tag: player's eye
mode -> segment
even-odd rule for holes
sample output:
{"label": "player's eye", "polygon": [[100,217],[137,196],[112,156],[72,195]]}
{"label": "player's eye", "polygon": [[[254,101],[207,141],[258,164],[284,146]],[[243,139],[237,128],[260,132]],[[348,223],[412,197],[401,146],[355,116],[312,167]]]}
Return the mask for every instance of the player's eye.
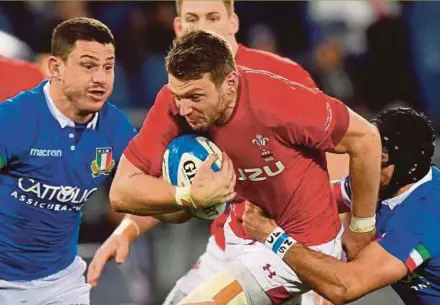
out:
{"label": "player's eye", "polygon": [[201,99],[201,95],[193,95],[189,98],[194,102],[199,102]]}
{"label": "player's eye", "polygon": [[82,66],[87,70],[89,70],[93,68],[95,66],[93,64],[87,63],[83,63]]}
{"label": "player's eye", "polygon": [[191,23],[192,23],[196,22],[196,18],[188,18],[187,17],[186,22]]}
{"label": "player's eye", "polygon": [[218,16],[215,16],[207,18],[212,22],[218,21],[220,18]]}
{"label": "player's eye", "polygon": [[113,69],[113,65],[107,65],[103,68],[108,71],[114,70]]}

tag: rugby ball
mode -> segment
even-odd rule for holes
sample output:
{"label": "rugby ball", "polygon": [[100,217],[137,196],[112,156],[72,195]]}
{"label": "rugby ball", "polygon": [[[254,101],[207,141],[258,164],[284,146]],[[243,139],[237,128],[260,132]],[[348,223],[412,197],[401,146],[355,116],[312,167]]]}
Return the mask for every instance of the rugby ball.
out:
{"label": "rugby ball", "polygon": [[[215,154],[219,157],[212,166],[212,170],[216,171],[220,170],[222,155],[220,149],[212,142],[208,139],[199,135],[187,134],[175,138],[168,146],[163,157],[162,168],[163,178],[169,183],[178,186],[189,186],[194,178],[197,171],[200,167],[203,161],[211,154]],[[222,203],[211,207],[195,209],[190,209],[190,211],[195,217],[207,220],[212,220],[224,213],[227,208],[227,203]]]}

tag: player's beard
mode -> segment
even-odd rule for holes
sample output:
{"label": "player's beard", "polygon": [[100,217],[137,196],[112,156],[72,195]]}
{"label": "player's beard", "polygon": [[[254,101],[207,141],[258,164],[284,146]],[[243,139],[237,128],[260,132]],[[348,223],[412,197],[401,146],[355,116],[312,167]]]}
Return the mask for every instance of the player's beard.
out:
{"label": "player's beard", "polygon": [[233,101],[229,100],[227,94],[221,91],[219,93],[219,101],[216,108],[216,117],[214,120],[215,123],[219,125],[226,124],[224,123],[228,122],[233,112],[235,104]]}
{"label": "player's beard", "polygon": [[203,119],[200,123],[196,124],[192,124],[188,123],[193,130],[202,132],[207,130],[210,126],[214,125],[219,125],[223,124],[228,120],[229,116],[226,112],[227,112],[228,108],[228,101],[225,94],[219,89],[218,101],[209,109],[209,112],[206,112]]}
{"label": "player's beard", "polygon": [[80,117],[86,117],[96,113],[100,111],[105,104],[106,98],[101,101],[94,101],[82,91],[66,90],[65,89],[64,93],[71,105],[76,115]]}

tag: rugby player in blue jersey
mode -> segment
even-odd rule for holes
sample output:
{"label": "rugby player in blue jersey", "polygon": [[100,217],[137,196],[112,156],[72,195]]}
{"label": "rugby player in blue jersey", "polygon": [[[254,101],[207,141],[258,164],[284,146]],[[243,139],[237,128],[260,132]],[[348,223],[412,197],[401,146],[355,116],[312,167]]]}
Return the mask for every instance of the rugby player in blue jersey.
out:
{"label": "rugby player in blue jersey", "polygon": [[[314,290],[336,304],[344,304],[390,284],[406,305],[440,305],[440,171],[431,161],[434,151],[435,132],[427,117],[408,108],[394,108],[380,113],[373,121],[380,131],[383,149],[380,198],[377,209],[376,224],[377,240],[364,248],[353,261],[346,263],[309,249],[284,234],[282,228],[278,227],[274,221],[268,218],[261,209],[251,204],[247,205],[244,221],[246,231],[274,251]],[[348,178],[334,186],[334,192],[339,202],[350,203],[350,183]]]}
{"label": "rugby player in blue jersey", "polygon": [[90,285],[86,283],[83,274],[87,264],[77,255],[77,244],[81,215],[81,208],[97,189],[113,173],[125,147],[136,132],[126,116],[114,106],[106,102],[113,90],[115,54],[114,38],[108,27],[96,20],[88,18],[74,18],[59,24],[54,30],[51,43],[52,54],[47,65],[52,76],[30,91],[25,91],[0,104],[0,304],[49,304],[54,305],[89,304]]}

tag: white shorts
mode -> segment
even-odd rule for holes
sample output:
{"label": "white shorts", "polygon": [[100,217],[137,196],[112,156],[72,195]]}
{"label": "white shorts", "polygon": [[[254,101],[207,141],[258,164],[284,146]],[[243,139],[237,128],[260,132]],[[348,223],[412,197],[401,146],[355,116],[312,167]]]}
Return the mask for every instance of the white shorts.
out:
{"label": "white shorts", "polygon": [[[270,298],[273,304],[282,304],[292,298],[308,292],[310,288],[302,282],[294,271],[275,254],[261,243],[243,239],[236,236],[230,227],[228,221],[225,225],[226,251],[226,259],[225,263],[229,265],[231,264],[237,266],[237,264],[244,266],[253,276],[257,280],[258,284]],[[310,247],[311,249],[334,257],[340,259],[343,253],[341,239],[344,230],[342,228],[335,239],[324,244]],[[240,283],[245,291],[246,293],[246,283]],[[246,295],[252,295],[251,291]]]}
{"label": "white shorts", "polygon": [[333,305],[332,303],[313,291],[310,291],[302,295],[302,300],[301,305]]}
{"label": "white shorts", "polygon": [[201,255],[196,263],[189,272],[179,279],[174,287],[167,297],[163,304],[164,305],[172,305],[176,304],[194,290],[198,286],[225,268],[224,259],[225,261],[225,252],[216,244],[214,236],[210,236],[205,252]]}
{"label": "white shorts", "polygon": [[0,304],[50,305],[90,305],[90,285],[86,283],[84,275],[86,268],[86,264],[78,255],[73,262],[67,268],[49,276],[40,279],[29,281],[8,281],[0,280]]}

